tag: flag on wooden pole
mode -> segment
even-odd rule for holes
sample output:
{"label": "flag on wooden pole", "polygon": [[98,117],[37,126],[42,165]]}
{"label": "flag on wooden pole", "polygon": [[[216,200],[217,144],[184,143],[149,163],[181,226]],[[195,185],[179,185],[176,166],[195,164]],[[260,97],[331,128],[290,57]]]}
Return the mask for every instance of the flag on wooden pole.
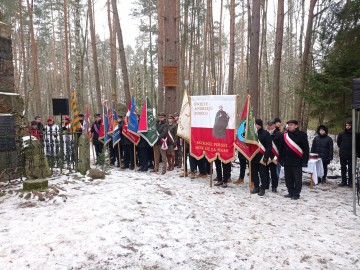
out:
{"label": "flag on wooden pole", "polygon": [[151,106],[150,101],[147,97],[146,100],[142,109],[142,112],[140,118],[138,131],[141,137],[142,137],[147,141],[150,146],[152,146],[157,142],[158,138],[158,133],[156,129],[156,125],[155,120],[153,113],[153,109]]}
{"label": "flag on wooden pole", "polygon": [[185,89],[184,93],[181,107],[179,117],[178,124],[177,135],[189,143],[190,141],[190,136],[191,124],[190,117],[191,113],[189,100],[188,95],[186,89]]}
{"label": "flag on wooden pole", "polygon": [[120,130],[117,121],[117,114],[115,108],[115,104],[113,101],[112,105],[113,117],[113,135],[112,139],[113,143],[113,148],[115,148],[116,144],[118,144],[121,138]]}
{"label": "flag on wooden pole", "polygon": [[129,102],[128,107],[128,111],[126,115],[123,127],[122,134],[126,137],[136,145],[139,143],[140,139],[140,135],[129,130],[129,126],[131,106],[131,102]]}
{"label": "flag on wooden pole", "polygon": [[[242,153],[248,160],[250,160],[256,155],[259,150],[257,143],[255,144],[246,142],[246,130],[252,130],[254,129],[247,129],[248,123],[249,121],[249,125],[254,125],[254,120],[251,120],[252,113],[250,113],[250,96],[247,96],[247,97],[240,119],[240,123],[237,129],[237,134],[235,140],[235,145],[236,149]],[[248,131],[248,138],[251,142],[250,138],[254,138],[253,135],[250,136],[251,133]]]}
{"label": "flag on wooden pole", "polygon": [[71,95],[71,106],[73,113],[73,119],[71,127],[72,127],[72,131],[75,132],[81,128],[81,126],[79,120],[78,114],[77,103],[75,92],[75,91],[73,88]]}

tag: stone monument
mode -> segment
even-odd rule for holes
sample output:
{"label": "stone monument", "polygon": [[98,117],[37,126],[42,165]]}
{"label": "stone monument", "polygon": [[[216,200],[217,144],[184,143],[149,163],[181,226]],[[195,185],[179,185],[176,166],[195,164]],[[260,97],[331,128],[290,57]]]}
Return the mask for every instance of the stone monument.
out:
{"label": "stone monument", "polygon": [[16,134],[20,131],[16,129],[24,125],[23,120],[23,113],[24,103],[21,96],[15,92],[14,81],[14,73],[12,47],[11,34],[11,28],[0,21],[0,181],[6,181],[20,177],[19,160],[21,150],[16,142]]}

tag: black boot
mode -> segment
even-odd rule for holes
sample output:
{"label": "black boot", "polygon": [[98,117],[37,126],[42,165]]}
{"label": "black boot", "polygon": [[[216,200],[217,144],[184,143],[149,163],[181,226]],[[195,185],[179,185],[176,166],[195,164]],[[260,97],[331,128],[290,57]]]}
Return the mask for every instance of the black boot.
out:
{"label": "black boot", "polygon": [[252,189],[251,194],[254,194],[259,193],[260,190],[259,187],[253,187],[253,191]]}
{"label": "black boot", "polygon": [[265,189],[263,188],[261,188],[258,194],[260,196],[264,196],[265,194]]}

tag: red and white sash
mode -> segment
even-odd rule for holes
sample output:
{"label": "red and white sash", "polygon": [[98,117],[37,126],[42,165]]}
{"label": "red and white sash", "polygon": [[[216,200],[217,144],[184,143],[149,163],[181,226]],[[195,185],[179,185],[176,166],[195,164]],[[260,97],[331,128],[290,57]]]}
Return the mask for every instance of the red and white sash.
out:
{"label": "red and white sash", "polygon": [[291,150],[295,152],[301,159],[303,155],[303,152],[301,148],[290,138],[287,132],[284,133],[284,138],[285,142]]}
{"label": "red and white sash", "polygon": [[279,152],[277,147],[275,143],[273,141],[272,143],[272,152],[275,156],[274,159],[278,159],[279,157]]}
{"label": "red and white sash", "polygon": [[173,143],[174,143],[174,140],[172,135],[170,131],[168,131],[168,136],[167,136],[170,142]]}
{"label": "red and white sash", "polygon": [[160,141],[162,144],[161,149],[163,150],[167,150],[168,148],[167,142],[167,138],[163,139],[160,139]]}
{"label": "red and white sash", "polygon": [[262,155],[263,154],[264,156],[265,152],[265,148],[261,142],[259,140],[258,143],[259,149]]}

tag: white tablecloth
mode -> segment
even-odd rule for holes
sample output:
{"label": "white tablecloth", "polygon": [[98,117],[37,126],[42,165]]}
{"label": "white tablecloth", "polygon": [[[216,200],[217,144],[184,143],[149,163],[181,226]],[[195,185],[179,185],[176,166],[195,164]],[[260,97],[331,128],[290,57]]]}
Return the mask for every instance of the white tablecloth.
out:
{"label": "white tablecloth", "polygon": [[[322,159],[320,158],[316,159],[309,159],[307,168],[303,167],[303,172],[309,173],[312,174],[312,179],[314,183],[314,184],[318,184],[318,177],[323,177],[324,173]],[[284,177],[284,169],[285,168],[281,167],[280,175],[280,179]]]}

